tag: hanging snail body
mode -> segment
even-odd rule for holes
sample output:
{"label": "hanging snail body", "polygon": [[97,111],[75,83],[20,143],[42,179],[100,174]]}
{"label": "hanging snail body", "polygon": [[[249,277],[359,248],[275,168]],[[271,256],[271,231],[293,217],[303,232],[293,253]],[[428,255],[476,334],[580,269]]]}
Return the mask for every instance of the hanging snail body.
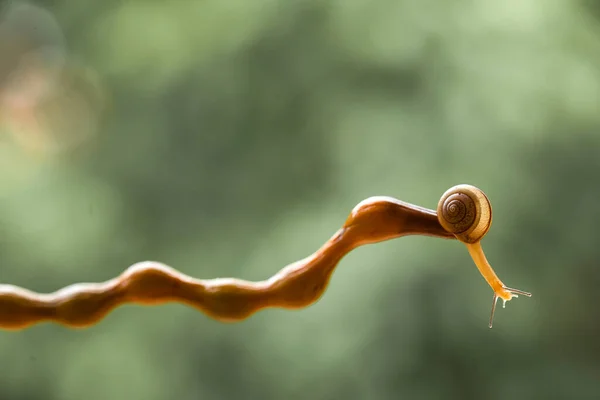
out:
{"label": "hanging snail body", "polygon": [[437,213],[440,224],[449,232],[453,234],[456,238],[465,244],[479,271],[494,291],[492,308],[489,323],[491,329],[497,301],[500,297],[503,301],[503,306],[513,298],[517,298],[519,294],[531,297],[530,293],[506,287],[498,277],[487,260],[480,243],[481,239],[486,235],[492,225],[492,209],[488,197],[479,189],[473,186],[464,184],[452,187],[443,194],[438,203]]}
{"label": "hanging snail body", "polygon": [[532,296],[524,291],[507,288],[499,279],[487,261],[480,244],[491,225],[492,217],[490,202],[482,191],[470,185],[458,185],[445,192],[438,204],[437,211],[417,206],[389,197],[372,197],[362,201],[353,209],[343,225],[324,245],[311,255],[285,267],[268,279],[256,282],[233,278],[195,279],[161,263],[151,261],[134,264],[114,279],[99,283],[78,283],[49,294],[38,293],[9,284],[0,284],[0,329],[21,330],[40,322],[53,322],[75,328],[89,327],[98,323],[116,307],[129,303],[153,305],[175,302],[186,304],[219,321],[232,322],[243,320],[259,310],[276,307],[287,309],[296,309],[309,306],[321,298],[336,267],[344,256],[357,247],[409,235],[420,235],[448,239],[457,239],[465,244],[479,270],[494,291],[492,312],[489,326],[491,327],[497,299],[501,298],[505,302],[520,294]]}

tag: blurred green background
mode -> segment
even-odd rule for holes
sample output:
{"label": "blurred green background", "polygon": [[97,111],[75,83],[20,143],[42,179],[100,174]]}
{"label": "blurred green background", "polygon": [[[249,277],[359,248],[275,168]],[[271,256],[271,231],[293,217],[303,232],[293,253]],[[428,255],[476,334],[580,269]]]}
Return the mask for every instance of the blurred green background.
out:
{"label": "blurred green background", "polygon": [[338,0],[54,1],[39,3],[3,2],[0,26],[0,281],[47,293],[73,283],[111,279],[135,262],[156,259],[198,278],[227,277],[261,280],[318,249],[343,223],[353,206],[368,196],[386,195],[434,209],[441,194],[456,183],[470,183],[483,189],[492,201],[495,223],[482,244],[488,258],[505,284],[533,292],[534,297],[513,300],[497,312],[493,330],[487,327],[492,294],[461,243],[423,237],[408,237],[357,249],[342,260],[322,300],[301,311],[266,310],[238,324],[221,324],[183,305],[120,307],[94,328],[77,331],[46,323],[20,332],[0,332],[0,398],[9,400],[308,399],[600,399],[599,223],[600,219],[600,9],[594,1],[536,0],[481,1]]}

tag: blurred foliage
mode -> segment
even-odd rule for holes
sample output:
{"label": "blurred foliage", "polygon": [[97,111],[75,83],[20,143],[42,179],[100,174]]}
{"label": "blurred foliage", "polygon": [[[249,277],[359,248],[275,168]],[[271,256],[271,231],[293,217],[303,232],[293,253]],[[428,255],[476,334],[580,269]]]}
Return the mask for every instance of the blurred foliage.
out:
{"label": "blurred foliage", "polygon": [[178,399],[588,399],[600,399],[600,311],[595,305],[599,281],[597,233],[600,163],[600,13],[596,2],[522,0],[468,2],[365,0],[285,1],[264,0],[148,1],[54,1],[34,3],[4,2],[0,26],[0,260],[3,281],[46,293],[75,282],[108,280],[136,262],[152,258],[194,276],[262,279],[317,249],[342,224],[354,204],[371,195],[388,195],[433,209],[445,189],[461,182],[477,185],[489,195],[494,208],[494,225],[482,245],[504,282],[535,293],[533,298],[515,300],[497,313],[494,329],[486,328],[491,295],[464,248],[456,242],[410,237],[357,249],[343,260],[321,302],[301,311],[267,310],[239,324],[220,324],[182,305],[121,307],[92,329],[78,331],[47,324],[16,333],[0,333],[3,373],[0,377],[0,398],[13,400]]}

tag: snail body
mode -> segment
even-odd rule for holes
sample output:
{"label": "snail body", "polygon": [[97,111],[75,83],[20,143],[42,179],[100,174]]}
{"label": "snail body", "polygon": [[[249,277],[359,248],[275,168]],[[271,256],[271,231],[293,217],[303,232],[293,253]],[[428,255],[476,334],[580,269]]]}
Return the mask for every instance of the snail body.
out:
{"label": "snail body", "polygon": [[233,278],[195,279],[161,263],[149,261],[132,265],[116,278],[100,283],[78,283],[49,294],[37,293],[14,285],[0,284],[0,329],[20,330],[42,322],[53,322],[74,328],[83,328],[97,324],[115,308],[124,304],[156,305],[171,302],[179,302],[190,306],[219,321],[230,322],[243,320],[259,310],[275,307],[293,309],[306,307],[318,301],[325,291],[336,267],[344,256],[357,247],[367,244],[380,242],[408,235],[420,235],[448,239],[457,239],[465,243],[476,265],[494,291],[494,298],[490,327],[498,297],[507,302],[518,294],[531,295],[525,292],[508,288],[500,281],[487,261],[479,243],[491,226],[491,206],[483,191],[468,185],[458,185],[448,190],[439,201],[437,211],[417,206],[389,197],[371,197],[361,202],[353,209],[343,225],[324,245],[311,255],[285,267],[269,279],[254,282]]}
{"label": "snail body", "polygon": [[492,327],[497,300],[502,298],[504,307],[506,303],[520,294],[531,298],[531,293],[506,287],[498,277],[487,260],[482,248],[480,242],[490,229],[492,222],[492,210],[490,201],[483,191],[473,186],[462,184],[448,189],[439,200],[437,208],[437,215],[440,223],[446,230],[454,235],[459,240],[465,244],[474,262],[482,275],[494,291],[492,309],[488,326]]}

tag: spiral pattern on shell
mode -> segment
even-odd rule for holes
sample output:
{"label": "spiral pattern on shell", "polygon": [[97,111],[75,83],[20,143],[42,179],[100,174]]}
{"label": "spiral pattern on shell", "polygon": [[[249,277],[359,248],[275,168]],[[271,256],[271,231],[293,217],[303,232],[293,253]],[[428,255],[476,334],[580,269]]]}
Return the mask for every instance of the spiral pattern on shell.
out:
{"label": "spiral pattern on shell", "polygon": [[445,200],[442,207],[442,215],[443,219],[452,225],[452,233],[461,233],[467,230],[475,221],[475,215],[476,207],[473,200],[470,197],[463,193],[454,193]]}
{"label": "spiral pattern on shell", "polygon": [[466,243],[474,243],[480,240],[487,232],[491,225],[491,206],[487,197],[480,189],[470,185],[457,185],[444,193],[441,198],[438,204],[437,210],[439,222],[447,231],[452,233],[460,240]]}

